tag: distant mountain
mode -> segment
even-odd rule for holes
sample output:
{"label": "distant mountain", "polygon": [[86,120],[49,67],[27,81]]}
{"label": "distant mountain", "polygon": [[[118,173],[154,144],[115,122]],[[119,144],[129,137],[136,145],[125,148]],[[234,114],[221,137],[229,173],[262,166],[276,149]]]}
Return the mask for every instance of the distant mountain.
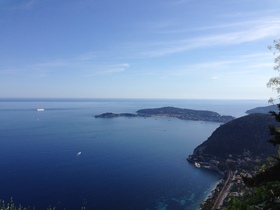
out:
{"label": "distant mountain", "polygon": [[126,117],[149,117],[153,116],[166,117],[173,117],[186,120],[194,120],[207,121],[218,122],[222,122],[224,123],[234,119],[234,117],[230,116],[223,116],[215,112],[202,110],[198,110],[184,109],[172,107],[161,107],[163,108],[142,109],[137,111],[137,114],[125,113],[118,114],[112,113],[105,113],[98,115],[94,116],[97,118],[105,118]]}
{"label": "distant mountain", "polygon": [[254,108],[246,111],[247,115],[248,114],[258,113],[267,114],[271,111],[277,112],[279,111],[277,105],[269,105],[271,106],[260,107]]}
{"label": "distant mountain", "polygon": [[116,113],[107,112],[109,113],[105,113],[98,115],[96,115],[95,118],[109,118],[124,117],[136,117],[140,116],[136,114],[126,113],[114,114]]}
{"label": "distant mountain", "polygon": [[163,108],[143,109],[139,110],[138,109],[137,114],[141,115],[158,116],[175,117],[180,119],[191,120],[211,121],[216,122],[226,122],[230,121],[234,119],[234,117],[230,116],[223,116],[217,113],[212,111],[200,110],[184,109],[173,107],[161,107]]}
{"label": "distant mountain", "polygon": [[271,116],[267,114],[251,114],[243,117],[238,118],[220,126],[220,127],[215,130],[211,136],[194,150],[195,155],[201,154],[206,155],[204,154],[212,155],[223,158],[228,157],[229,154],[235,155],[239,155],[248,150],[254,154],[252,155],[269,154],[276,154],[278,148],[267,142],[271,137],[269,133],[269,125],[276,125],[276,120]]}

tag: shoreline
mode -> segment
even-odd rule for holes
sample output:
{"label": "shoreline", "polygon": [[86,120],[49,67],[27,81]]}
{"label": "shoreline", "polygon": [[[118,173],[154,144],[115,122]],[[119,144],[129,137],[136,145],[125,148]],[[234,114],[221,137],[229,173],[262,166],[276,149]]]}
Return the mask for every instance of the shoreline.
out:
{"label": "shoreline", "polygon": [[211,185],[210,186],[207,190],[205,190],[202,197],[196,202],[192,204],[188,207],[188,209],[193,210],[200,210],[201,208],[200,209],[200,204],[206,201],[212,193],[216,189],[218,184],[219,184],[222,179],[221,179],[217,181]]}
{"label": "shoreline", "polygon": [[213,183],[213,186],[209,188],[209,191],[205,193],[207,195],[205,197],[200,203],[207,201],[210,197],[211,199],[212,194],[216,189],[218,185],[223,179],[218,180],[214,185]]}
{"label": "shoreline", "polygon": [[[207,171],[211,171],[217,175],[217,180],[212,183],[204,192],[200,199],[195,203],[192,205],[191,206],[192,208],[196,207],[196,209],[202,209],[201,206],[202,205],[211,201],[216,195],[218,191],[220,195],[219,188],[219,184],[221,184],[223,180],[224,178],[225,180],[225,175],[213,162],[204,160],[205,162],[200,161],[200,160],[193,155],[190,155],[187,159],[188,162],[198,168],[198,169]],[[199,165],[198,167],[196,164],[197,162]]]}
{"label": "shoreline", "polygon": [[93,117],[98,118],[106,118],[127,117],[159,117],[176,118],[184,120],[203,121],[216,122],[225,123],[235,119],[235,117],[228,115],[221,115],[216,112],[205,110],[184,109],[175,107],[168,106],[166,107],[157,108],[141,109],[139,110],[134,113],[116,113],[108,112],[101,114],[96,115]]}

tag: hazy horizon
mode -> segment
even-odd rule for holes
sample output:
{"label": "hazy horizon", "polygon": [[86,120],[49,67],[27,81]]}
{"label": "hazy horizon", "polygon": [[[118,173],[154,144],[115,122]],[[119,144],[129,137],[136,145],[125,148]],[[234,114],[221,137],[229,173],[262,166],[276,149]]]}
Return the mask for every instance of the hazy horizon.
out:
{"label": "hazy horizon", "polygon": [[269,99],[265,99],[251,98],[247,99],[237,98],[228,98],[224,99],[212,98],[100,98],[102,97],[98,98],[91,97],[93,98],[87,97],[89,98],[70,97],[0,97],[0,100],[172,100],[194,100],[201,101],[205,100],[214,101],[220,101],[218,100],[225,101],[266,101],[270,104]]}

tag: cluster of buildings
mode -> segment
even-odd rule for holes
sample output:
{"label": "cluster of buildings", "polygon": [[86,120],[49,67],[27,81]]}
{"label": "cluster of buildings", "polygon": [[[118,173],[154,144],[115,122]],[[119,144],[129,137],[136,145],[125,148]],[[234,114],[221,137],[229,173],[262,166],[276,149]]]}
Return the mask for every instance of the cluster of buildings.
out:
{"label": "cluster of buildings", "polygon": [[195,167],[200,168],[205,168],[217,171],[223,177],[216,187],[209,195],[205,201],[200,205],[202,210],[214,209],[218,208],[221,209],[227,206],[233,197],[239,198],[243,197],[245,193],[251,190],[250,188],[246,187],[243,181],[242,177],[253,177],[258,172],[262,169],[263,165],[267,163],[267,158],[263,157],[255,156],[254,157],[250,151],[245,151],[240,155],[230,155],[226,158],[218,158],[214,156],[210,155],[201,154],[197,155],[190,155],[187,159],[190,163],[194,164]]}

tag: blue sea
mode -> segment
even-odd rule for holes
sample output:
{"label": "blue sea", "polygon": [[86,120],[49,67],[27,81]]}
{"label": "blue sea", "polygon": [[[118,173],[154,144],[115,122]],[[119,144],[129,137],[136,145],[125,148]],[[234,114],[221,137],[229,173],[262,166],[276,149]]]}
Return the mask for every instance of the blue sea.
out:
{"label": "blue sea", "polygon": [[[143,118],[139,117],[133,118],[124,117],[108,119],[95,118],[94,116],[106,112],[125,113],[135,113],[138,109],[171,106],[190,109],[215,111],[223,115],[231,115],[237,117],[245,115],[245,111],[252,108],[270,105],[264,100],[186,100],[94,99],[0,99],[0,198],[10,202],[12,196],[15,203],[33,207],[37,209],[45,209],[50,206],[62,209],[74,210],[79,209],[84,205],[87,209],[154,210],[165,210],[198,209],[200,202],[206,198],[208,194],[222,177],[211,171],[196,168],[186,161],[186,157],[192,153],[194,148],[208,138],[215,129],[222,123],[181,120],[174,118],[153,117]],[[36,108],[43,108],[46,110],[38,113]]]}

